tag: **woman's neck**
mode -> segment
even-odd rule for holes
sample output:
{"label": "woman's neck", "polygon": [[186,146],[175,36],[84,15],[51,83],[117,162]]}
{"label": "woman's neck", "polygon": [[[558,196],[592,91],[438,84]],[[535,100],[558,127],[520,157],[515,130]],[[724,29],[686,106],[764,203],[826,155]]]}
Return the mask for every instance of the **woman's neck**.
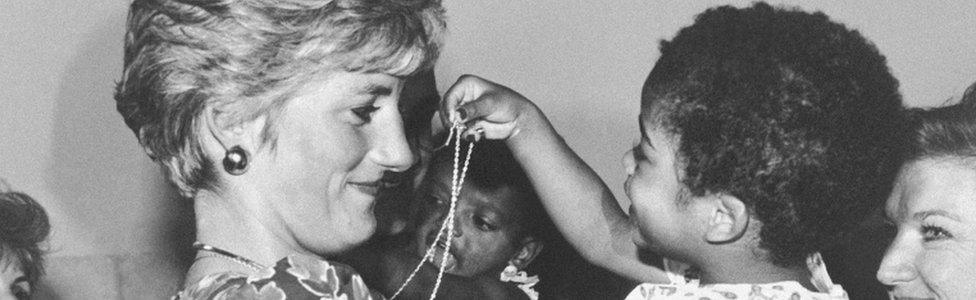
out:
{"label": "woman's neck", "polygon": [[[215,193],[208,191],[200,191],[194,199],[197,241],[207,245],[222,249],[244,258],[251,260],[265,267],[269,267],[282,258],[292,254],[305,254],[314,255],[298,245],[285,228],[273,219],[274,214],[261,204],[258,197],[240,192]],[[233,271],[247,274],[255,271],[245,265],[226,259],[199,252],[197,258],[187,275],[187,283],[192,284],[204,276],[218,272]]]}
{"label": "woman's neck", "polygon": [[748,258],[744,257],[726,258],[713,260],[713,263],[701,267],[701,284],[745,284],[749,283],[760,284],[788,281],[795,281],[811,291],[817,291],[811,282],[811,273],[805,266],[795,267],[784,267],[778,266],[765,259],[749,253]]}

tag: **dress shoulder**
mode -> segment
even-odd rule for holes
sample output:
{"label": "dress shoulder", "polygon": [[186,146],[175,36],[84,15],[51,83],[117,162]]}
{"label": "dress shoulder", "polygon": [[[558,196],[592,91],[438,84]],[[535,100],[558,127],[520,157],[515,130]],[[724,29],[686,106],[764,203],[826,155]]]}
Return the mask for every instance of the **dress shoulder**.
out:
{"label": "dress shoulder", "polygon": [[266,299],[270,300],[299,299],[386,299],[382,295],[371,290],[366,286],[359,274],[350,267],[343,264],[331,262],[308,256],[294,255],[281,259],[272,267],[266,268],[252,275],[248,275],[232,272],[217,273],[206,276],[177,294],[173,299],[182,300],[212,299],[216,300],[229,299]]}

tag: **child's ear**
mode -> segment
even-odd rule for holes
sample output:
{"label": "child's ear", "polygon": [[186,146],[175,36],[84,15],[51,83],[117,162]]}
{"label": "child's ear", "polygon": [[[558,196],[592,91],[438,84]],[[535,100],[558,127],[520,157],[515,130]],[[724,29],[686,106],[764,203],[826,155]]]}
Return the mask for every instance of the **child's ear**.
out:
{"label": "child's ear", "polygon": [[721,244],[735,241],[745,234],[751,217],[745,204],[739,198],[723,193],[711,195],[713,199],[710,203],[710,214],[707,229],[705,235],[706,241],[713,244]]}
{"label": "child's ear", "polygon": [[543,247],[543,242],[530,236],[522,239],[521,247],[511,259],[509,263],[517,268],[521,270],[528,266],[538,255],[541,251]]}

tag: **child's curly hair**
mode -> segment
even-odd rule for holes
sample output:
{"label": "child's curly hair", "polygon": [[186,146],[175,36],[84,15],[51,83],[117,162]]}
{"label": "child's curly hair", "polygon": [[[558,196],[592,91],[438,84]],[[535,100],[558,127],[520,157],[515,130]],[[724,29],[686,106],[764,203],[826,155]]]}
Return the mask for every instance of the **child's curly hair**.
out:
{"label": "child's curly hair", "polygon": [[881,203],[889,193],[907,142],[907,122],[896,80],[889,72],[884,56],[858,33],[828,19],[826,15],[757,3],[748,8],[720,7],[711,9],[698,16],[694,24],[681,30],[673,40],[660,42],[661,56],[644,85],[642,107],[651,120],[677,137],[680,144],[678,154],[685,168],[683,182],[692,194],[723,193],[735,196],[745,203],[754,217],[761,221],[760,247],[769,250],[771,262],[781,266],[801,266],[807,255],[824,249]]}

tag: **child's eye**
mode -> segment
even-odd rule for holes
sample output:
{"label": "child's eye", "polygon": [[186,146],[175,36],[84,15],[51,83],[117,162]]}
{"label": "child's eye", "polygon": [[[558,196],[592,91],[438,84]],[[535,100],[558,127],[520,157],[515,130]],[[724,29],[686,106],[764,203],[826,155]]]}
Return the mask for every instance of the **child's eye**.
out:
{"label": "child's eye", "polygon": [[493,231],[497,229],[497,227],[485,218],[480,216],[475,216],[474,219],[474,223],[476,227],[483,231]]}
{"label": "child's eye", "polygon": [[444,200],[439,197],[433,196],[429,196],[425,201],[427,205],[438,208],[447,206],[448,202]]}
{"label": "child's eye", "polygon": [[922,227],[923,241],[927,242],[952,238],[952,236],[949,232],[942,228],[937,226],[929,225],[924,225]]}
{"label": "child's eye", "polygon": [[640,144],[638,144],[633,147],[631,151],[633,155],[633,158],[635,162],[639,162],[646,161],[647,159],[646,155],[645,155],[640,146]]}
{"label": "child's eye", "polygon": [[371,121],[372,114],[380,109],[380,107],[371,105],[356,107],[351,110],[355,116],[365,123],[367,123]]}
{"label": "child's eye", "polygon": [[20,283],[16,283],[10,287],[11,291],[17,299],[22,299],[26,300],[31,298],[31,291],[29,285],[25,281]]}

